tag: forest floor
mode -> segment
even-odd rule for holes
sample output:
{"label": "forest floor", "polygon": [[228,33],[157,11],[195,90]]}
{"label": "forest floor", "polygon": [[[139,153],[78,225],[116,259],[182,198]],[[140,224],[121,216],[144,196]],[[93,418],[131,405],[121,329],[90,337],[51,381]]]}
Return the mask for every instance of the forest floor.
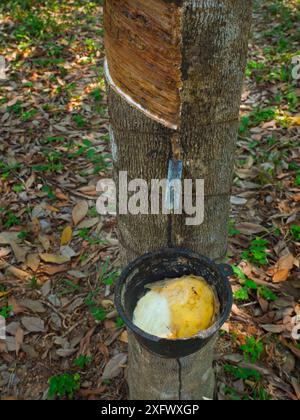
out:
{"label": "forest floor", "polygon": [[[102,1],[92,0],[70,0],[62,5],[58,0],[12,0],[0,5],[0,313],[7,321],[7,339],[0,341],[0,399],[44,399],[49,398],[104,399],[125,399],[127,395],[125,371],[127,360],[127,333],[113,306],[114,283],[119,274],[118,243],[115,232],[115,218],[101,218],[96,211],[97,182],[111,173],[111,160],[103,67]],[[296,316],[300,314],[300,225],[299,221],[300,181],[299,137],[300,133],[299,84],[300,73],[291,59],[300,54],[300,0],[264,0],[255,8],[253,31],[241,110],[241,118],[229,230],[230,240],[228,260],[234,267],[235,275],[232,279],[235,301],[231,318],[221,331],[216,364],[219,398],[239,400],[300,399],[300,345],[296,338]]]}

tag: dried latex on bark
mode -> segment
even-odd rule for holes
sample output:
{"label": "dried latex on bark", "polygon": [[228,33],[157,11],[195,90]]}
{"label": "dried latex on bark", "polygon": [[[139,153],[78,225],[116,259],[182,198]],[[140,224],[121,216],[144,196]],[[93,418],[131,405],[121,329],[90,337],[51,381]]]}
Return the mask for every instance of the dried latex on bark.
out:
{"label": "dried latex on bark", "polygon": [[133,321],[136,326],[148,333],[163,338],[175,339],[192,337],[200,331],[205,330],[211,326],[214,320],[217,309],[217,302],[214,291],[203,278],[194,276],[186,276],[181,278],[163,281],[147,285],[150,290],[139,300],[134,312]]}

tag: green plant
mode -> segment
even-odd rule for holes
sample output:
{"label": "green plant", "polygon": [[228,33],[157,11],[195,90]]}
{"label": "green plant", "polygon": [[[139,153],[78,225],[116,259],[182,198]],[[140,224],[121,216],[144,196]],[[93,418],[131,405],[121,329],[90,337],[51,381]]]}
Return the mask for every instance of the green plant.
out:
{"label": "green plant", "polygon": [[255,76],[256,80],[259,81],[260,81],[262,77],[260,76],[259,75],[260,71],[265,70],[266,66],[265,63],[258,62],[253,60],[249,60],[247,64],[246,72],[246,76],[248,77]]}
{"label": "green plant", "polygon": [[21,117],[21,118],[23,122],[27,122],[31,120],[37,113],[37,110],[29,110],[31,111],[24,112]]}
{"label": "green plant", "polygon": [[261,297],[269,301],[273,302],[277,300],[278,298],[278,297],[271,289],[266,286],[261,286],[258,290],[259,293]]}
{"label": "green plant", "polygon": [[94,218],[99,217],[99,215],[98,211],[96,207],[93,207],[89,209],[88,214],[89,217]]}
{"label": "green plant", "polygon": [[99,102],[102,100],[103,94],[101,89],[99,88],[94,89],[91,93],[92,98],[93,96],[94,101]]}
{"label": "green plant", "polygon": [[63,398],[73,399],[75,392],[80,389],[80,380],[81,378],[79,374],[75,374],[73,375],[65,373],[65,374],[54,376],[49,379],[49,384],[50,386],[48,394],[48,398],[51,399],[58,397]]}
{"label": "green plant", "polygon": [[75,292],[79,292],[81,288],[80,285],[77,284],[71,281],[72,280],[65,279],[63,282],[65,286],[62,289],[60,293],[60,296],[62,296],[70,294]]}
{"label": "green plant", "polygon": [[274,108],[270,108],[260,109],[258,108],[251,113],[251,121],[253,126],[256,126],[263,122],[267,122],[273,120],[276,116],[276,111]]}
{"label": "green plant", "polygon": [[20,193],[25,190],[25,188],[23,184],[15,184],[12,188],[12,190],[16,193]]}
{"label": "green plant", "polygon": [[249,294],[247,288],[243,287],[234,292],[234,298],[239,301],[248,301],[249,299]]}
{"label": "green plant", "polygon": [[251,379],[255,381],[255,382],[259,382],[262,378],[260,373],[253,369],[238,367],[226,364],[224,367],[225,372],[230,374],[235,378],[233,379],[240,380],[238,379],[246,380]]}
{"label": "green plant", "polygon": [[122,318],[121,317],[117,317],[115,324],[116,322],[116,328],[120,328],[119,329],[124,327],[125,325],[125,324]]}
{"label": "green plant", "polygon": [[104,321],[106,318],[106,314],[105,310],[101,307],[94,306],[90,306],[90,312],[93,317],[96,320],[94,321],[100,322]]}
{"label": "green plant", "polygon": [[268,262],[267,253],[268,245],[268,241],[259,237],[257,238],[251,242],[249,249],[243,252],[242,254],[242,258],[255,264],[262,265],[266,265]]}
{"label": "green plant", "polygon": [[109,270],[109,266],[110,260],[108,257],[100,271],[100,275],[99,280],[106,285],[112,285],[119,276],[120,275],[119,272],[115,271],[111,272]]}
{"label": "green plant", "polygon": [[19,169],[20,169],[20,164],[16,163],[17,164],[7,164],[2,160],[0,160],[0,174],[2,179],[6,180],[11,174],[13,172]]}
{"label": "green plant", "polygon": [[6,292],[7,291],[7,287],[5,285],[1,284],[0,285],[0,292]]}
{"label": "green plant", "polygon": [[253,291],[258,291],[261,297],[267,300],[272,301],[277,301],[277,296],[272,291],[272,290],[265,286],[258,286],[254,280],[248,279],[239,267],[232,265],[233,270],[235,275],[239,278],[240,282],[243,287],[237,290],[234,294],[234,299],[241,301],[248,301],[250,297],[249,294]]}
{"label": "green plant", "polygon": [[80,355],[79,357],[75,359],[73,363],[75,367],[77,367],[81,369],[82,370],[88,366],[92,361],[92,357],[90,356]]}
{"label": "green plant", "polygon": [[224,394],[230,398],[230,400],[235,401],[240,401],[244,399],[242,395],[241,394],[237,392],[237,390],[231,387],[227,386],[225,386],[224,389]]}
{"label": "green plant", "polygon": [[69,154],[70,159],[79,157],[84,155],[89,159],[94,166],[94,173],[98,173],[100,171],[104,171],[110,167],[111,163],[107,160],[112,158],[107,154],[103,154],[103,152],[94,147],[91,141],[87,139],[83,139],[81,144],[77,145],[77,150]]}
{"label": "green plant", "polygon": [[241,280],[246,281],[247,279],[247,278],[243,272],[238,266],[232,265],[231,266],[235,275]]}
{"label": "green plant", "polygon": [[14,226],[22,224],[20,218],[15,215],[14,212],[10,211],[9,211],[5,213],[5,217],[4,218],[5,222],[4,223],[4,227],[8,228],[8,229]]}
{"label": "green plant", "polygon": [[248,131],[251,127],[255,127],[259,125],[263,122],[268,122],[272,120],[277,116],[277,112],[275,108],[263,108],[265,109],[255,108],[254,111],[247,115],[242,117],[239,129],[239,134],[242,135],[248,132]]}
{"label": "green plant", "polygon": [[36,276],[33,276],[30,281],[29,286],[28,284],[28,288],[33,289],[38,289],[39,287],[38,280]]}
{"label": "green plant", "polygon": [[249,292],[252,290],[256,291],[258,288],[257,284],[252,280],[245,278],[245,281],[244,279],[240,282],[245,286],[235,292],[234,295],[235,299],[242,301],[247,301],[249,298]]}
{"label": "green plant", "polygon": [[230,237],[232,237],[240,234],[240,231],[239,230],[235,228],[235,221],[232,219],[229,220],[228,229],[228,233]]}
{"label": "green plant", "polygon": [[90,229],[92,228],[83,228],[78,231],[78,236],[89,243],[91,245],[98,245],[103,243],[104,242],[101,238],[94,236],[90,235]]}
{"label": "green plant", "polygon": [[88,241],[89,238],[90,228],[83,228],[78,231],[78,236],[84,240]]}
{"label": "green plant", "polygon": [[253,337],[248,337],[246,341],[246,344],[240,347],[244,354],[246,360],[250,361],[253,363],[257,362],[260,359],[264,349],[263,343],[261,341],[257,340]]}
{"label": "green plant", "polygon": [[47,50],[47,54],[48,56],[53,57],[59,58],[61,55],[63,51],[63,47],[62,46],[55,43],[50,43],[46,46]]}
{"label": "green plant", "polygon": [[243,116],[241,119],[239,130],[239,134],[242,135],[246,133],[249,129],[250,125],[250,118],[247,116]]}
{"label": "green plant", "polygon": [[19,101],[18,100],[15,104],[7,107],[7,112],[12,113],[16,115],[21,115],[22,111],[22,103]]}
{"label": "green plant", "polygon": [[65,138],[63,137],[49,136],[51,137],[46,137],[43,141],[42,139],[42,144],[46,144],[44,145],[55,143],[63,143],[65,140]]}
{"label": "green plant", "polygon": [[55,173],[56,172],[60,173],[64,168],[64,165],[60,162],[55,162],[51,161],[51,162],[44,164],[38,165],[34,165],[32,169],[36,172],[51,172]]}
{"label": "green plant", "polygon": [[49,200],[54,200],[56,196],[55,195],[55,194],[52,189],[48,186],[46,186],[46,185],[42,187],[41,191],[47,194],[47,196]]}
{"label": "green plant", "polygon": [[292,236],[295,241],[300,242],[300,225],[292,225],[290,229]]}
{"label": "green plant", "polygon": [[111,380],[109,379],[103,379],[102,382],[103,384],[109,386],[111,384]]}
{"label": "green plant", "polygon": [[26,240],[28,238],[29,234],[29,232],[25,230],[23,230],[18,234],[18,238],[22,240]]}
{"label": "green plant", "polygon": [[12,306],[5,306],[0,309],[0,317],[2,317],[6,319],[10,317],[11,316],[12,308],[13,310]]}
{"label": "green plant", "polygon": [[85,301],[85,302],[88,307],[90,312],[93,317],[97,322],[101,322],[105,320],[106,318],[106,313],[104,309],[100,306],[99,305],[96,300],[100,291],[98,287],[96,290],[90,292],[87,297]]}
{"label": "green plant", "polygon": [[271,401],[272,399],[272,398],[265,389],[261,386],[257,388],[259,389],[257,390],[253,390],[253,398],[254,400],[265,401]]}
{"label": "green plant", "polygon": [[73,115],[72,120],[73,118],[73,120],[77,126],[78,128],[82,128],[85,127],[86,123],[86,121],[81,115],[77,114],[78,115]]}

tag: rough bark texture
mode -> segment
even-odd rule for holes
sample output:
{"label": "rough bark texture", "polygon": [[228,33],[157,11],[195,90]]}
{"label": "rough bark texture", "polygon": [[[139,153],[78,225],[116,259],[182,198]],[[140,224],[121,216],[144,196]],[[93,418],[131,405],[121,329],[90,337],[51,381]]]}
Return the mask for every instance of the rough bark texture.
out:
{"label": "rough bark texture", "polygon": [[[137,400],[147,400],[151,398],[153,400],[193,400],[212,399],[214,394],[214,372],[212,367],[214,355],[214,347],[216,342],[216,338],[212,339],[208,345],[194,355],[179,359],[165,359],[150,353],[146,350],[137,342],[132,334],[129,334],[129,358],[128,381],[130,385],[130,399]],[[133,368],[136,366],[138,369]],[[137,369],[139,374],[137,375]]]}
{"label": "rough bark texture", "polygon": [[[205,220],[201,226],[185,226],[185,216],[140,216],[122,215],[118,217],[119,236],[125,264],[146,252],[166,246],[186,247],[216,260],[224,259],[227,247],[227,225],[229,213],[229,204],[241,92],[247,53],[247,47],[251,18],[252,0],[185,0],[176,2],[181,12],[182,80],[180,121],[178,132],[185,178],[194,179],[205,178]],[[112,128],[115,172],[128,171],[129,179],[140,178],[147,180],[167,178],[168,159],[172,156],[171,140],[175,132],[160,124],[133,107],[108,86],[108,99]],[[197,354],[181,360],[169,360],[158,358],[140,347],[134,337],[130,335],[129,352],[129,386],[131,399],[194,399],[213,398],[213,375],[212,367],[213,343]]]}

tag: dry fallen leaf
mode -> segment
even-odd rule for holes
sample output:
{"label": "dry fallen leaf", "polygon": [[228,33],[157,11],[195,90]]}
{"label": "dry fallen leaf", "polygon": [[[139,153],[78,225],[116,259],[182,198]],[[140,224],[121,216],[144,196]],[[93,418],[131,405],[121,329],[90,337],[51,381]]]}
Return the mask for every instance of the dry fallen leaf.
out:
{"label": "dry fallen leaf", "polygon": [[294,117],[290,117],[289,119],[292,124],[292,125],[296,126],[300,126],[300,115],[298,115]]}
{"label": "dry fallen leaf", "polygon": [[245,205],[247,203],[247,199],[242,197],[236,196],[231,196],[231,200],[230,200],[232,205],[241,206]]}
{"label": "dry fallen leaf", "polygon": [[38,268],[40,263],[40,259],[38,254],[28,254],[27,256],[26,263],[29,268],[34,272],[36,272]]}
{"label": "dry fallen leaf", "polygon": [[297,380],[296,378],[292,377],[291,380],[291,382],[296,393],[298,400],[300,400],[300,384]]}
{"label": "dry fallen leaf", "polygon": [[276,266],[275,271],[273,275],[273,281],[274,283],[278,283],[286,281],[289,277],[290,271],[293,269],[295,260],[294,256],[290,253],[287,253],[287,254],[280,258]]}
{"label": "dry fallen leaf", "polygon": [[25,328],[30,332],[44,332],[45,329],[43,320],[39,318],[35,317],[23,317],[21,320],[22,323]]}
{"label": "dry fallen leaf", "polygon": [[68,265],[43,265],[45,266],[41,267],[39,271],[41,272],[49,275],[52,276],[59,273],[68,271],[69,267]]}
{"label": "dry fallen leaf", "polygon": [[42,245],[45,251],[47,251],[50,249],[51,243],[50,245],[50,240],[48,236],[43,234],[39,234],[38,239],[39,241]]}
{"label": "dry fallen leaf", "polygon": [[72,216],[74,224],[77,225],[85,218],[88,212],[89,207],[87,201],[83,200],[84,201],[80,201],[74,208],[72,212]]}
{"label": "dry fallen leaf", "polygon": [[64,201],[68,201],[69,199],[70,198],[61,191],[62,190],[56,189],[55,194],[57,198]]}
{"label": "dry fallen leaf", "polygon": [[68,258],[70,260],[78,254],[69,246],[67,245],[65,246],[61,246],[60,251],[61,255],[64,257]]}
{"label": "dry fallen leaf", "polygon": [[6,80],[7,77],[6,72],[6,60],[4,56],[0,56],[0,80]]}
{"label": "dry fallen leaf", "polygon": [[243,234],[251,236],[252,235],[264,232],[267,231],[265,230],[267,229],[260,225],[252,223],[245,222],[237,225],[236,224],[236,229],[242,233]]}
{"label": "dry fallen leaf", "polygon": [[94,227],[98,222],[99,224],[99,218],[97,217],[95,218],[89,219],[84,221],[79,224],[77,228],[80,229],[90,228]]}
{"label": "dry fallen leaf", "polygon": [[4,341],[0,341],[0,354],[3,353],[7,353],[8,350],[5,342]]}
{"label": "dry fallen leaf", "polygon": [[78,189],[78,191],[79,191],[87,195],[89,195],[93,196],[97,195],[97,190],[95,185],[87,185],[89,186],[85,186]]}
{"label": "dry fallen leaf", "polygon": [[261,326],[265,331],[270,332],[274,334],[278,334],[282,333],[286,329],[285,325],[280,325],[268,324],[264,324],[266,325],[261,325]]}
{"label": "dry fallen leaf", "polygon": [[297,194],[293,196],[292,197],[293,201],[298,202],[296,203],[300,202],[300,193],[298,194]]}
{"label": "dry fallen leaf", "polygon": [[19,240],[18,235],[19,237],[19,233],[17,232],[1,232],[0,235],[0,245],[10,245],[11,241],[17,241]]}
{"label": "dry fallen leaf", "polygon": [[18,356],[20,350],[23,343],[24,337],[24,332],[22,328],[20,327],[18,327],[18,328],[15,335],[16,347],[16,355]]}
{"label": "dry fallen leaf", "polygon": [[107,379],[112,379],[118,376],[121,372],[127,360],[127,355],[124,353],[120,353],[115,356],[109,361],[105,367],[102,377],[102,380]]}
{"label": "dry fallen leaf", "polygon": [[298,347],[291,343],[286,340],[285,338],[281,337],[280,336],[280,340],[283,345],[290,349],[293,354],[300,360],[300,349]]}
{"label": "dry fallen leaf", "polygon": [[8,264],[7,263],[5,269],[6,267],[7,272],[19,279],[22,280],[31,280],[32,276],[32,275],[26,272]]}
{"label": "dry fallen leaf", "polygon": [[10,248],[0,248],[0,258],[4,258],[8,256],[8,254],[9,256],[11,252]]}
{"label": "dry fallen leaf", "polygon": [[67,226],[63,231],[61,238],[61,246],[63,246],[68,245],[71,241],[73,233],[71,226]]}
{"label": "dry fallen leaf", "polygon": [[120,341],[127,344],[128,342],[128,333],[125,329],[125,331],[123,331],[119,338]]}
{"label": "dry fallen leaf", "polygon": [[22,306],[23,307],[32,311],[32,312],[39,313],[45,313],[46,311],[46,309],[42,303],[38,300],[26,299],[24,299],[20,301],[20,303]]}
{"label": "dry fallen leaf", "polygon": [[70,277],[75,277],[77,279],[82,279],[87,277],[87,274],[77,270],[70,270],[69,272],[68,270],[68,275],[72,276]]}
{"label": "dry fallen leaf", "polygon": [[12,312],[16,315],[17,315],[24,312],[24,308],[19,304],[15,298],[11,296],[8,300],[9,306],[13,307],[12,308]]}
{"label": "dry fallen leaf", "polygon": [[25,185],[26,189],[30,189],[34,183],[36,179],[36,174],[34,173],[26,180]]}
{"label": "dry fallen leaf", "polygon": [[44,254],[40,254],[40,258],[43,259],[41,260],[47,263],[51,263],[61,265],[66,263],[70,261],[70,259],[69,257],[55,254],[42,253]]}
{"label": "dry fallen leaf", "polygon": [[14,253],[16,260],[18,263],[25,262],[27,253],[28,253],[28,249],[21,247],[17,244],[17,242],[12,240],[11,242],[10,240],[10,245]]}
{"label": "dry fallen leaf", "polygon": [[73,355],[78,350],[70,348],[72,349],[59,349],[56,351],[57,355],[63,358],[65,357],[69,357]]}

